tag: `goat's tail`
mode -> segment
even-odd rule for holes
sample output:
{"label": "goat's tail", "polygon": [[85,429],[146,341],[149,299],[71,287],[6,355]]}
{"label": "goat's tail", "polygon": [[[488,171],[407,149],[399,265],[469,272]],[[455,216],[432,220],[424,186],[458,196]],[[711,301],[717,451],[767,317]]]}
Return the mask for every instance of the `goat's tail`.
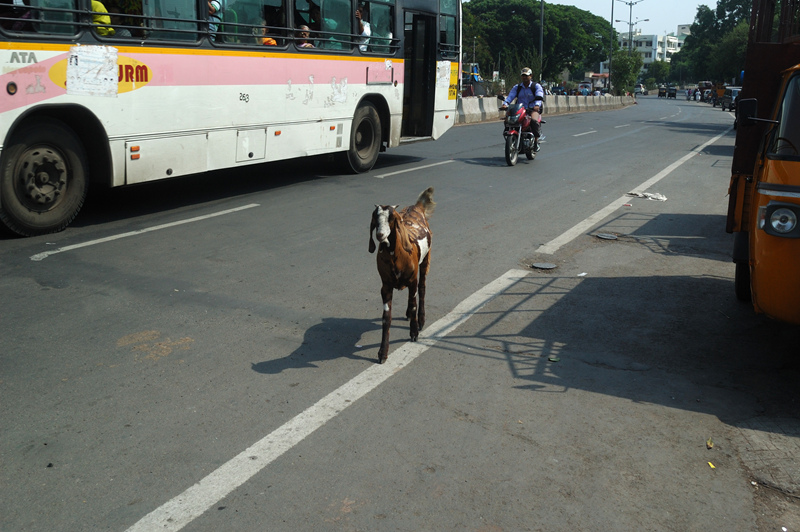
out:
{"label": "goat's tail", "polygon": [[434,187],[429,187],[419,195],[416,204],[417,207],[422,208],[424,212],[426,217],[432,215],[435,209],[436,204],[433,200]]}

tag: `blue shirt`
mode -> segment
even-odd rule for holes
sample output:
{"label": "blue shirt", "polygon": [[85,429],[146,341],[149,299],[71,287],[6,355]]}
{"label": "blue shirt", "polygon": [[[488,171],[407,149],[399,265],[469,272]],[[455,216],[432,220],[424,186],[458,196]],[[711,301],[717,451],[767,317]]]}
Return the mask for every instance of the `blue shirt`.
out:
{"label": "blue shirt", "polygon": [[542,86],[538,83],[531,82],[526,88],[522,83],[515,85],[504,102],[505,106],[509,104],[516,98],[518,102],[524,105],[526,109],[533,106],[537,96],[542,100],[544,93]]}

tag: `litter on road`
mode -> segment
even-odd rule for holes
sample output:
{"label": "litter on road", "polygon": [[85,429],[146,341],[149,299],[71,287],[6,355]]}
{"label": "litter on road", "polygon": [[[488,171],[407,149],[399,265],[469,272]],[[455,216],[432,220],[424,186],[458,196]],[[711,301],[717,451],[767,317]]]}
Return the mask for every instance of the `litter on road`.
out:
{"label": "litter on road", "polygon": [[629,196],[642,198],[655,201],[665,201],[668,199],[664,195],[659,193],[639,192],[630,192],[626,194]]}

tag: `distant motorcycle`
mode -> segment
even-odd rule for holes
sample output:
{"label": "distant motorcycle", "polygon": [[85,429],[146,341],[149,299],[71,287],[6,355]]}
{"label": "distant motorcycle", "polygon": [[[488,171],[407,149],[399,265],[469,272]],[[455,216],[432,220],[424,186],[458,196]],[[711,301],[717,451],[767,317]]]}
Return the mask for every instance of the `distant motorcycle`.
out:
{"label": "distant motorcycle", "polygon": [[[506,161],[509,166],[514,166],[517,162],[519,153],[524,153],[529,160],[535,159],[534,136],[531,128],[532,120],[531,116],[527,114],[525,107],[519,103],[511,104],[511,105],[507,108],[504,121],[505,155]],[[540,119],[540,124],[545,122]]]}

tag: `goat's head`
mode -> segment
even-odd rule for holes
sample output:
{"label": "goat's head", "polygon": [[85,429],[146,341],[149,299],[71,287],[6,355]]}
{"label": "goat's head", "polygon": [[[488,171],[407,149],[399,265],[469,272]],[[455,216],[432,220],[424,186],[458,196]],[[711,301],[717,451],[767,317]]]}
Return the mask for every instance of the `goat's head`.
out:
{"label": "goat's head", "polygon": [[372,236],[373,230],[378,241],[378,245],[389,245],[389,238],[392,232],[391,223],[402,219],[401,215],[396,210],[397,206],[379,205],[375,205],[370,225],[370,232],[369,253],[375,252],[376,246]]}

